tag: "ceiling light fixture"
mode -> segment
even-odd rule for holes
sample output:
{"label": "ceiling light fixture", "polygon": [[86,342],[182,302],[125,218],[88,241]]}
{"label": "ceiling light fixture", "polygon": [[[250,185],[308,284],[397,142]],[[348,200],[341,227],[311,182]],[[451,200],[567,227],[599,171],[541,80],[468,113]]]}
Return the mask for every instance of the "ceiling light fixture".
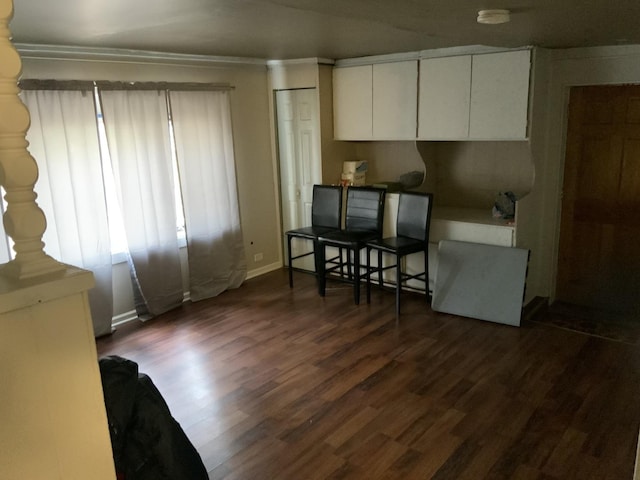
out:
{"label": "ceiling light fixture", "polygon": [[505,9],[493,9],[489,10],[479,10],[477,18],[477,22],[481,24],[499,24],[506,23],[510,21],[510,11]]}

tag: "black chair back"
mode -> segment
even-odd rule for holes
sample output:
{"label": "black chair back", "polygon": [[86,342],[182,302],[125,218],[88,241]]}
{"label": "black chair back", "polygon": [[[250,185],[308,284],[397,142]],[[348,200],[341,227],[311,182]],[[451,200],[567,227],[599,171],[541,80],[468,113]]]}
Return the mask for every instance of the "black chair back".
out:
{"label": "black chair back", "polygon": [[342,220],[342,186],[314,185],[313,188],[312,213],[312,226],[340,229]]}
{"label": "black chair back", "polygon": [[401,192],[399,196],[398,212],[397,217],[397,236],[407,237],[418,240],[424,241],[428,241],[430,220],[433,201],[433,194],[428,193],[408,192]]}
{"label": "black chair back", "polygon": [[347,194],[345,225],[345,230],[358,230],[382,232],[385,196],[386,190],[384,189],[369,187],[349,187]]}

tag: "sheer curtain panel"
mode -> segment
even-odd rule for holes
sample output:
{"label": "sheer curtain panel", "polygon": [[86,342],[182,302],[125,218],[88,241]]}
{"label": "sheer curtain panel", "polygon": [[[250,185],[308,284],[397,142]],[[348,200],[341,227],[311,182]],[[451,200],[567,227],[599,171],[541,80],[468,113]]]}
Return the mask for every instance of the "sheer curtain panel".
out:
{"label": "sheer curtain panel", "polygon": [[104,191],[95,107],[92,91],[27,90],[22,93],[23,99],[31,114],[31,125],[26,137],[30,144],[29,149],[38,164],[39,177],[34,189],[38,194],[38,202],[49,221],[43,239],[48,254],[66,263],[90,270],[95,274],[96,287],[89,291],[89,296],[95,336],[111,333],[113,309],[111,250]]}
{"label": "sheer curtain panel", "polygon": [[126,233],[134,292],[142,294],[136,298],[136,308],[141,319],[145,319],[165,312],[180,305],[183,299],[183,289],[177,237],[177,230],[174,197],[174,184],[169,135],[169,125],[165,91],[115,90],[103,90],[100,94],[108,145]]}
{"label": "sheer curtain panel", "polygon": [[190,291],[191,299],[195,301],[217,295],[226,289],[239,287],[246,277],[247,269],[240,223],[230,109],[228,91],[201,91],[181,92],[171,91],[169,95],[184,210],[188,253]]}

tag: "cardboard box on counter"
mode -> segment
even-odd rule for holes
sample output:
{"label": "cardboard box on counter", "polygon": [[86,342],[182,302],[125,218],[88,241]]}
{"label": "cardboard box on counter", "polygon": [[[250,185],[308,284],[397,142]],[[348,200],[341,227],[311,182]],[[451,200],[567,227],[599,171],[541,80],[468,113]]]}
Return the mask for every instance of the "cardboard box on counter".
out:
{"label": "cardboard box on counter", "polygon": [[343,172],[341,173],[348,174],[364,174],[368,169],[368,161],[344,161],[343,164]]}

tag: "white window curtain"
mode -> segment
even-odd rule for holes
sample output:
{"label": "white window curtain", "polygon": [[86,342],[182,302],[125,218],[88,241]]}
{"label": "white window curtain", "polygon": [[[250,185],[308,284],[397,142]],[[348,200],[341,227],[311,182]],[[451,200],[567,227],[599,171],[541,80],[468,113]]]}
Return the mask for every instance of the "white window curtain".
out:
{"label": "white window curtain", "polygon": [[29,151],[38,163],[39,177],[34,189],[38,195],[38,203],[49,220],[43,238],[46,253],[64,262],[90,270],[95,274],[96,286],[89,293],[95,336],[110,333],[113,312],[111,252],[95,109],[92,91],[27,91],[22,92],[22,97],[31,114],[31,125],[26,137],[30,144]]}
{"label": "white window curtain", "polygon": [[179,92],[172,91],[169,95],[185,218],[189,268],[190,296],[195,301],[215,296],[227,289],[239,287],[246,277],[246,263],[240,222],[229,98],[228,91],[201,91]]}
{"label": "white window curtain", "polygon": [[115,91],[103,90],[100,94],[107,140],[126,233],[137,312],[142,319],[153,317],[181,305],[183,298],[183,287],[177,238],[174,196],[174,181],[172,168],[166,95],[165,91]]}

